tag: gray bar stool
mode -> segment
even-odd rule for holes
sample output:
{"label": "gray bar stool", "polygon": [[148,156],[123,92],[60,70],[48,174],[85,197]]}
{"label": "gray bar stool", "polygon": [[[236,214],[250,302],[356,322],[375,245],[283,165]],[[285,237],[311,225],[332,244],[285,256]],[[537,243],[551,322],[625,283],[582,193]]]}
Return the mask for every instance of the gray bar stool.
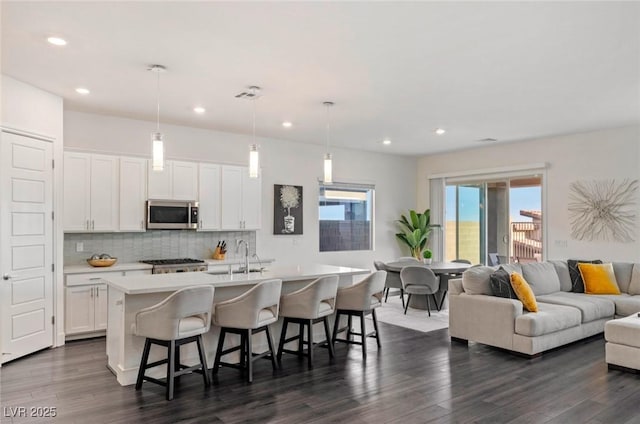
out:
{"label": "gray bar stool", "polygon": [[[280,363],[283,352],[304,356],[303,345],[307,344],[308,367],[312,367],[313,355],[313,348],[323,345],[328,345],[330,358],[334,357],[333,347],[331,341],[331,335],[327,317],[334,313],[338,286],[338,276],[332,275],[317,279],[301,289],[282,296],[280,300],[280,317],[284,318],[278,350],[277,358]],[[313,343],[313,324],[323,322],[326,340],[318,343]],[[294,323],[299,325],[298,335],[286,339],[287,328],[289,323]],[[289,350],[284,348],[284,344],[298,340],[298,350]],[[305,325],[307,329],[307,342],[304,341],[304,335]]]}
{"label": "gray bar stool", "polygon": [[[282,282],[279,278],[260,282],[243,294],[235,298],[214,304],[212,323],[221,328],[212,374],[216,375],[220,366],[225,366],[248,371],[247,379],[250,384],[253,379],[253,361],[269,355],[274,371],[277,367],[269,325],[277,321]],[[252,335],[266,331],[269,350],[260,354],[254,354],[252,346]],[[224,341],[227,333],[238,334],[241,339],[240,345],[224,350]],[[240,363],[227,363],[221,361],[221,357],[228,354],[240,350]]]}
{"label": "gray bar stool", "polygon": [[[363,358],[367,356],[366,347],[366,337],[371,336],[375,337],[378,347],[381,346],[379,335],[377,319],[375,312],[375,308],[381,306],[382,294],[385,284],[387,271],[376,271],[361,281],[351,286],[338,289],[336,304],[336,316],[334,325],[332,342],[345,342],[343,343],[362,345]],[[365,327],[365,315],[371,313],[375,331],[367,334]],[[361,333],[353,332],[351,327],[353,315],[360,318]],[[340,315],[348,315],[348,323],[347,327],[339,328]],[[346,330],[347,334],[346,339],[338,339],[337,334]],[[361,336],[361,341],[357,342],[350,339],[352,335]]]}
{"label": "gray bar stool", "polygon": [[[141,310],[136,313],[135,321],[132,325],[132,334],[146,338],[135,388],[137,390],[141,389],[143,381],[149,381],[166,387],[166,400],[173,400],[175,379],[181,375],[195,371],[203,374],[205,387],[209,387],[210,383],[202,339],[202,334],[208,332],[210,327],[214,288],[210,286],[197,286],[182,289],[177,291],[158,304]],[[196,341],[199,355],[200,363],[193,366],[180,365],[180,346]],[[167,358],[149,364],[148,359],[152,343],[167,347],[168,353]],[[166,382],[145,375],[145,370],[167,363],[167,373]]]}

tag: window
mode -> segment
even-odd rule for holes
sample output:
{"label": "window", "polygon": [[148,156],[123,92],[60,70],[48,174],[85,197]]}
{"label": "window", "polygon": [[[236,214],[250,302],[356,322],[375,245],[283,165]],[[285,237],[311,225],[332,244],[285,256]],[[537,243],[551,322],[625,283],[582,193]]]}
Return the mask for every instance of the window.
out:
{"label": "window", "polygon": [[541,261],[542,255],[542,178],[537,175],[495,179],[476,179],[464,181],[447,182],[445,193],[446,205],[445,244],[445,260],[452,260],[458,258],[467,259],[474,263],[485,263],[491,265],[513,262],[530,262]]}
{"label": "window", "polygon": [[319,252],[338,251],[373,250],[373,207],[374,187],[362,185],[335,183],[331,185],[320,185],[319,196]]}

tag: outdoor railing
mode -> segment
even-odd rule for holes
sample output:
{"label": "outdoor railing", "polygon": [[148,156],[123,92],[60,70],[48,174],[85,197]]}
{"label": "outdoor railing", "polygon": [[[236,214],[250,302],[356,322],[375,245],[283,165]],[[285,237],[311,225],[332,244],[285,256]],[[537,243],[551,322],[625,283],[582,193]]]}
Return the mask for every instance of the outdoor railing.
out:
{"label": "outdoor railing", "polygon": [[536,261],[540,259],[542,251],[541,234],[541,224],[537,222],[512,222],[511,227],[512,255],[514,257],[520,262],[531,261]]}

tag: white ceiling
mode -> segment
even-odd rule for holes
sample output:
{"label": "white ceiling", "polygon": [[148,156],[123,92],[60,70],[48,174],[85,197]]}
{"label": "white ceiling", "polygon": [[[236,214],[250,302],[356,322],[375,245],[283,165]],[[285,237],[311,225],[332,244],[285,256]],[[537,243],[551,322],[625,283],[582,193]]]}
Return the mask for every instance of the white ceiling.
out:
{"label": "white ceiling", "polygon": [[[262,136],[323,145],[325,141],[325,99],[336,102],[331,111],[331,145],[404,154],[421,154],[479,146],[478,140],[489,137],[506,142],[638,123],[640,111],[640,4],[636,2],[348,2],[2,2],[2,72],[65,98],[65,108],[155,121],[156,76],[145,70],[149,64],[162,64],[169,69],[160,79],[162,122],[240,133],[251,133],[251,102],[233,98],[251,84],[264,88],[257,104],[257,134]],[[44,40],[54,34],[69,41],[66,47],[53,47]],[[80,85],[91,89],[91,95],[82,97],[73,91]],[[195,104],[208,108],[202,116],[191,112]],[[294,127],[287,130],[280,125],[283,120],[292,120]],[[432,133],[439,126],[448,130],[442,137]],[[393,141],[389,147],[380,143],[386,136]]]}

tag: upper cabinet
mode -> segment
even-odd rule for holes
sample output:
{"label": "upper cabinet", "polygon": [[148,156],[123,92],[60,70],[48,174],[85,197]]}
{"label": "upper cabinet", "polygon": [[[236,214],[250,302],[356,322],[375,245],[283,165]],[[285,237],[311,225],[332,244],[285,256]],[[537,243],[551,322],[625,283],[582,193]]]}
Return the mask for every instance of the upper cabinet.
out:
{"label": "upper cabinet", "polygon": [[193,201],[198,199],[198,164],[193,162],[175,161],[165,161],[165,166],[163,171],[154,171],[149,160],[148,169],[148,199],[175,200],[189,200]]}
{"label": "upper cabinet", "polygon": [[72,152],[65,152],[64,157],[64,230],[68,232],[83,232],[92,231],[101,232],[116,231],[118,227],[118,157]]}
{"label": "upper cabinet", "polygon": [[138,231],[145,231],[145,208],[147,197],[146,183],[147,177],[147,159],[142,158],[124,157],[120,157],[120,187],[119,230],[135,232]]}
{"label": "upper cabinet", "polygon": [[248,167],[230,166],[222,166],[221,203],[221,228],[225,230],[240,229],[259,229],[261,226],[261,178],[254,179],[248,178]]}
{"label": "upper cabinet", "polygon": [[199,215],[200,219],[199,226],[199,230],[219,230],[221,226],[221,220],[220,216],[221,208],[221,166],[215,164],[199,163],[199,180],[198,184],[199,190]]}

